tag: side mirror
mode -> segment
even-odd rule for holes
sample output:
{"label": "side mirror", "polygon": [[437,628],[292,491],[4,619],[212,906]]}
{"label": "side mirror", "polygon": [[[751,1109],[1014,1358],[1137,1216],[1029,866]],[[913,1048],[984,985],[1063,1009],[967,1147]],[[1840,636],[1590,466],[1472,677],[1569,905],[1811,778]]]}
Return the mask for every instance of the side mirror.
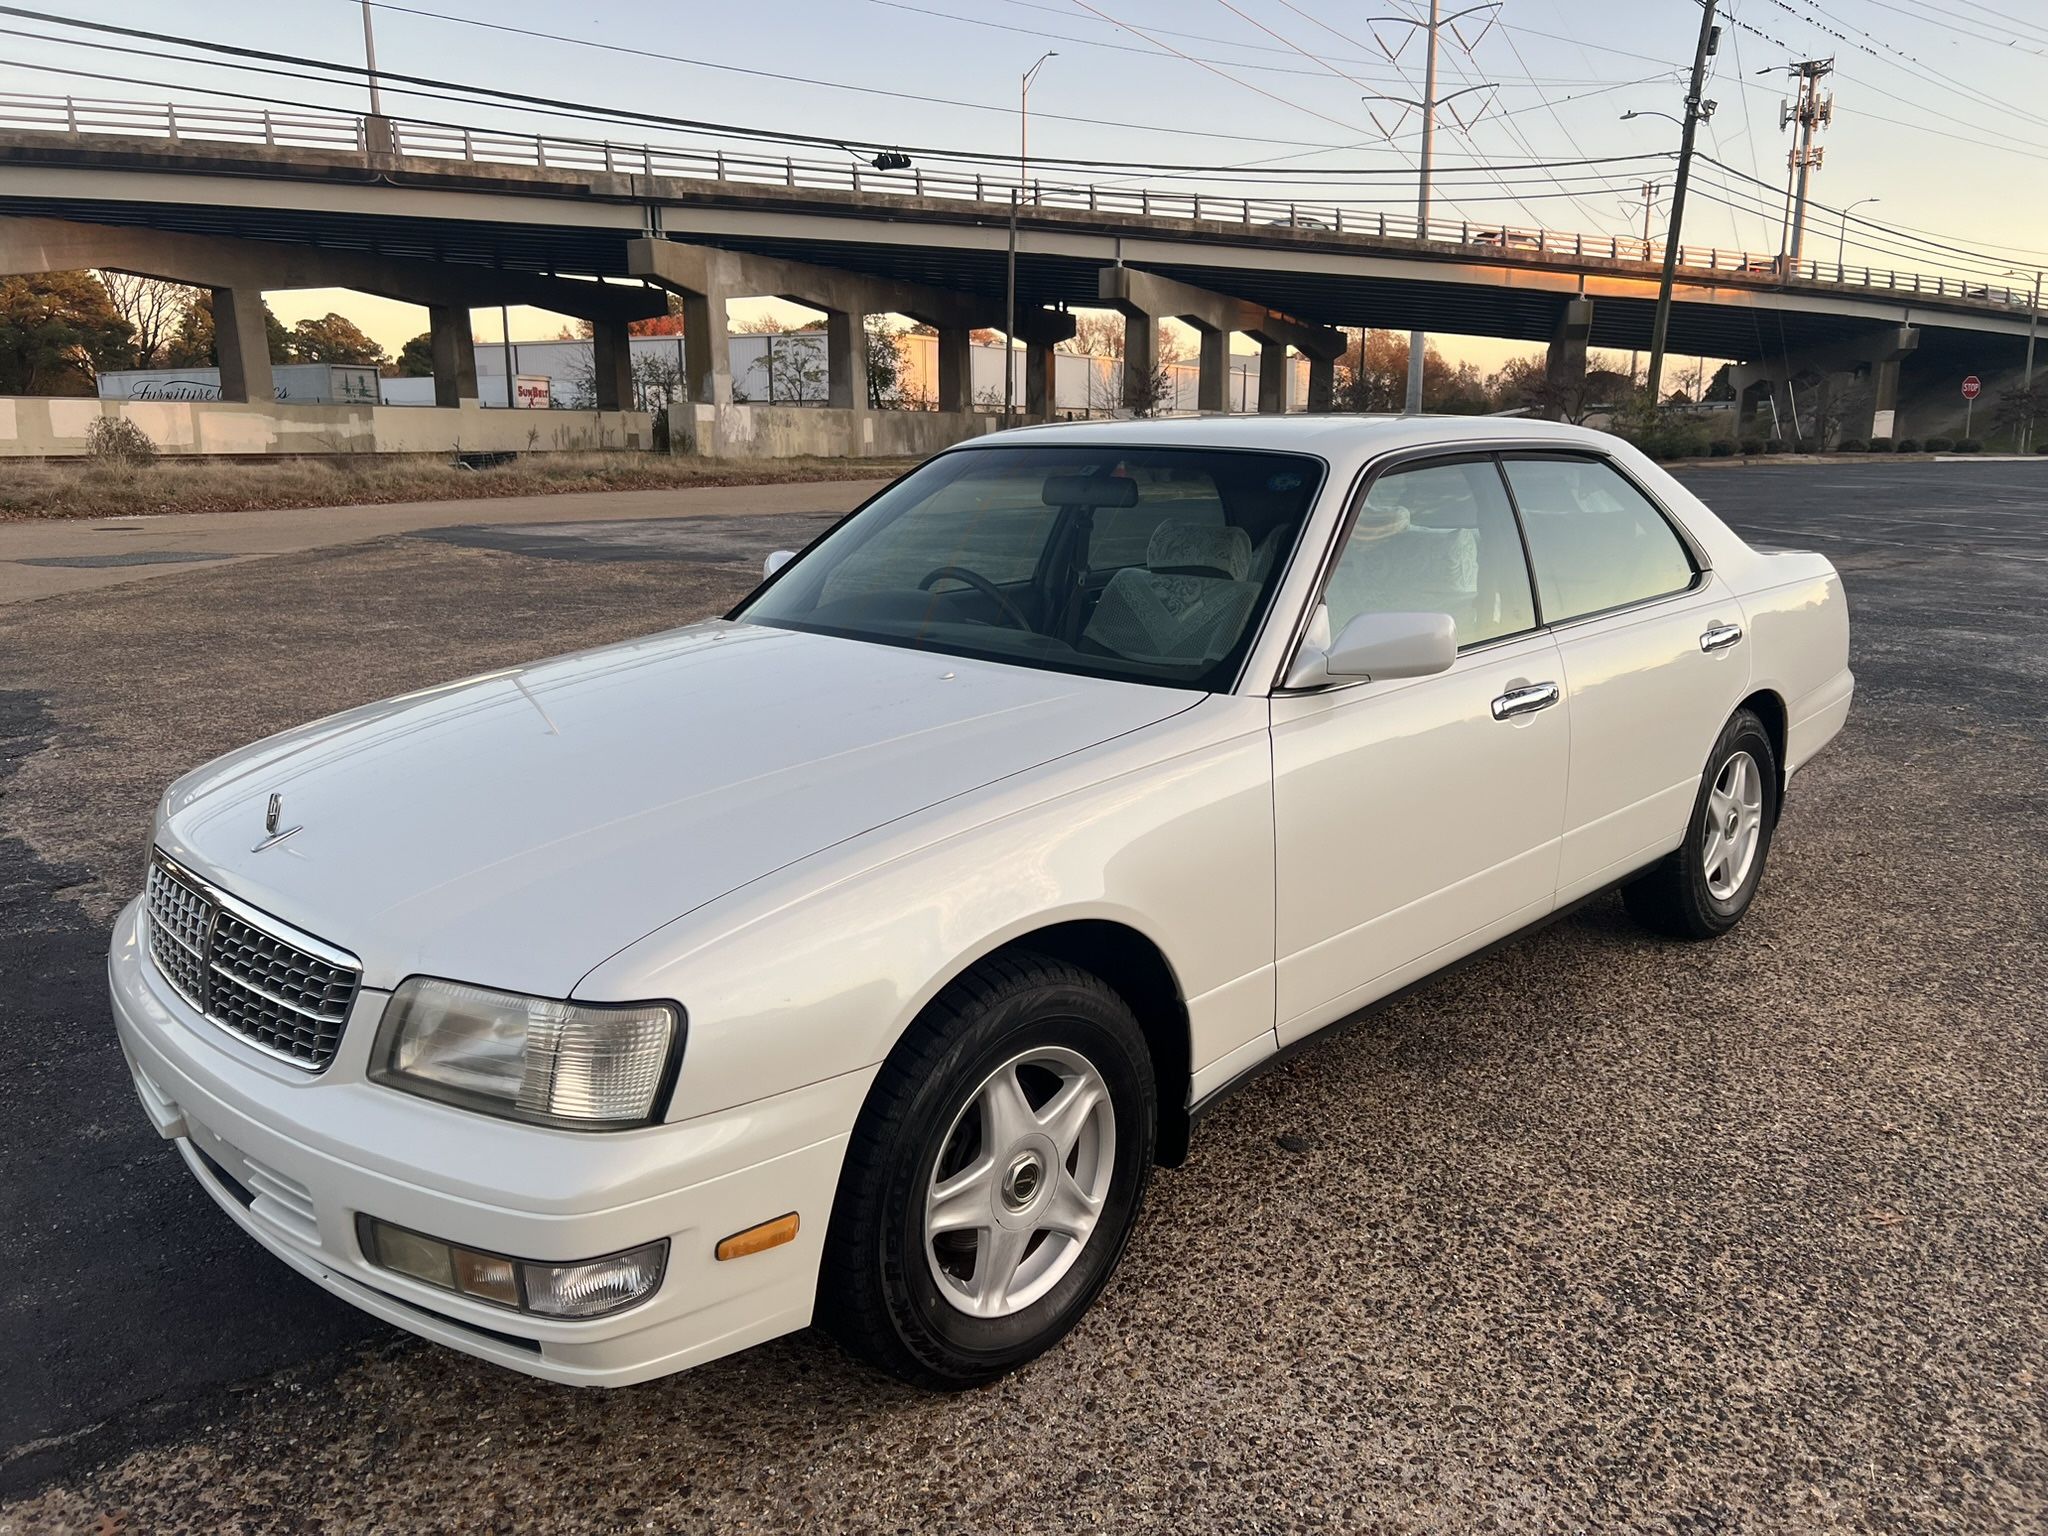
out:
{"label": "side mirror", "polygon": [[764,559],[763,570],[764,578],[771,577],[796,557],[796,551],[784,549],[772,552]]}
{"label": "side mirror", "polygon": [[1330,641],[1327,608],[1319,610],[1285,682],[1288,688],[1310,688],[1338,681],[1370,679],[1383,680],[1431,675],[1447,670],[1456,660],[1457,648],[1454,619],[1446,613],[1405,612],[1360,614],[1352,619],[1334,641]]}

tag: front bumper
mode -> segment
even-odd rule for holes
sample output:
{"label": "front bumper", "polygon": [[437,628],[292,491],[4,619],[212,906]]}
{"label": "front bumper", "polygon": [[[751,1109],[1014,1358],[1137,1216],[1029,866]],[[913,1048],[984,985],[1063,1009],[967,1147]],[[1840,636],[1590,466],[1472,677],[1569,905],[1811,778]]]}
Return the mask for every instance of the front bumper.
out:
{"label": "front bumper", "polygon": [[[809,1324],[821,1251],[844,1148],[872,1074],[855,1073],[688,1121],[625,1132],[576,1133],[518,1124],[416,1098],[366,1080],[368,1051],[387,993],[360,993],[332,1066],[315,1076],[270,1058],[199,1016],[162,981],[144,955],[134,903],[117,921],[108,965],[112,1007],[123,1050],[145,1110],[224,1211],[273,1254],[349,1302],[399,1327],[528,1374],[575,1385],[624,1385],[680,1370]],[[356,1241],[357,1212],[478,1249],[538,1260],[580,1260],[668,1237],[668,1269],[653,1296],[610,1317],[571,1322],[530,1316],[448,1293],[370,1265]],[[721,1238],[794,1210],[801,1220],[793,1243],[723,1263],[712,1251]]]}

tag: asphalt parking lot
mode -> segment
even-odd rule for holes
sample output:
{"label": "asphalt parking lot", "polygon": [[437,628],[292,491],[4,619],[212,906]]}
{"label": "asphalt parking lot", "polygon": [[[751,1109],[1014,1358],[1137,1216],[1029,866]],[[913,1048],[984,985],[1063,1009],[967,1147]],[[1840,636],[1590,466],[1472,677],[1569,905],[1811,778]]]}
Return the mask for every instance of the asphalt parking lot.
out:
{"label": "asphalt parking lot", "polygon": [[1751,540],[1827,551],[1850,586],[1859,699],[1845,736],[1794,783],[1758,906],[1735,935],[1706,948],[1649,939],[1609,899],[1423,991],[1248,1088],[1207,1120],[1187,1166],[1159,1177],[1127,1260],[1100,1304],[1056,1353],[990,1390],[941,1400],[883,1381],[807,1333],[650,1386],[601,1395],[550,1387],[391,1333],[257,1251],[205,1198],[135,1105],[102,997],[106,925],[138,884],[151,804],[175,773],[250,738],[363,700],[720,611],[749,586],[766,549],[802,542],[841,501],[759,515],[458,525],[180,570],[0,609],[0,1511],[0,1532],[48,1529],[1275,1530],[2008,1531],[2048,1526],[2048,566],[2048,462],[1703,468],[1687,480]]}

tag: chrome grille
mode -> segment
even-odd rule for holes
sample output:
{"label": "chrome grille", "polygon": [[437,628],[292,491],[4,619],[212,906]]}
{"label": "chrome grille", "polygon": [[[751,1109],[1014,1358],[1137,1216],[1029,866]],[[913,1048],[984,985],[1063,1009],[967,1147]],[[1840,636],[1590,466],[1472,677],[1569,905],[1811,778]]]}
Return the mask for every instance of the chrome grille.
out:
{"label": "chrome grille", "polygon": [[152,858],[146,889],[148,949],[156,968],[185,1000],[214,1023],[278,1057],[311,1071],[323,1070],[332,1059],[360,978],[360,967],[337,951],[319,955],[271,929],[285,926],[215,891],[159,854]]}

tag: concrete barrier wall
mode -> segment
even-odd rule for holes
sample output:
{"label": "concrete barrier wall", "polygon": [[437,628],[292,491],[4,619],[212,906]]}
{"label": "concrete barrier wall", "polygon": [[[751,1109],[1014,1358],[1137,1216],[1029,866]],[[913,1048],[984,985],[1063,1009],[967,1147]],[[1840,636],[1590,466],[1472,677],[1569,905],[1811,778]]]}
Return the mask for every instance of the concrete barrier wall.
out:
{"label": "concrete barrier wall", "polygon": [[765,459],[801,456],[833,458],[921,457],[1000,427],[1000,417],[991,414],[858,410],[805,406],[738,405],[722,407],[684,403],[669,408],[673,452],[731,459]]}
{"label": "concrete barrier wall", "polygon": [[325,405],[275,405],[195,401],[161,402],[35,397],[0,397],[0,457],[63,457],[84,455],[90,423],[104,416],[131,420],[166,455],[206,455],[451,453],[456,450],[538,452],[645,449],[652,445],[652,417],[645,412],[549,411],[488,411],[472,403],[456,408]]}

